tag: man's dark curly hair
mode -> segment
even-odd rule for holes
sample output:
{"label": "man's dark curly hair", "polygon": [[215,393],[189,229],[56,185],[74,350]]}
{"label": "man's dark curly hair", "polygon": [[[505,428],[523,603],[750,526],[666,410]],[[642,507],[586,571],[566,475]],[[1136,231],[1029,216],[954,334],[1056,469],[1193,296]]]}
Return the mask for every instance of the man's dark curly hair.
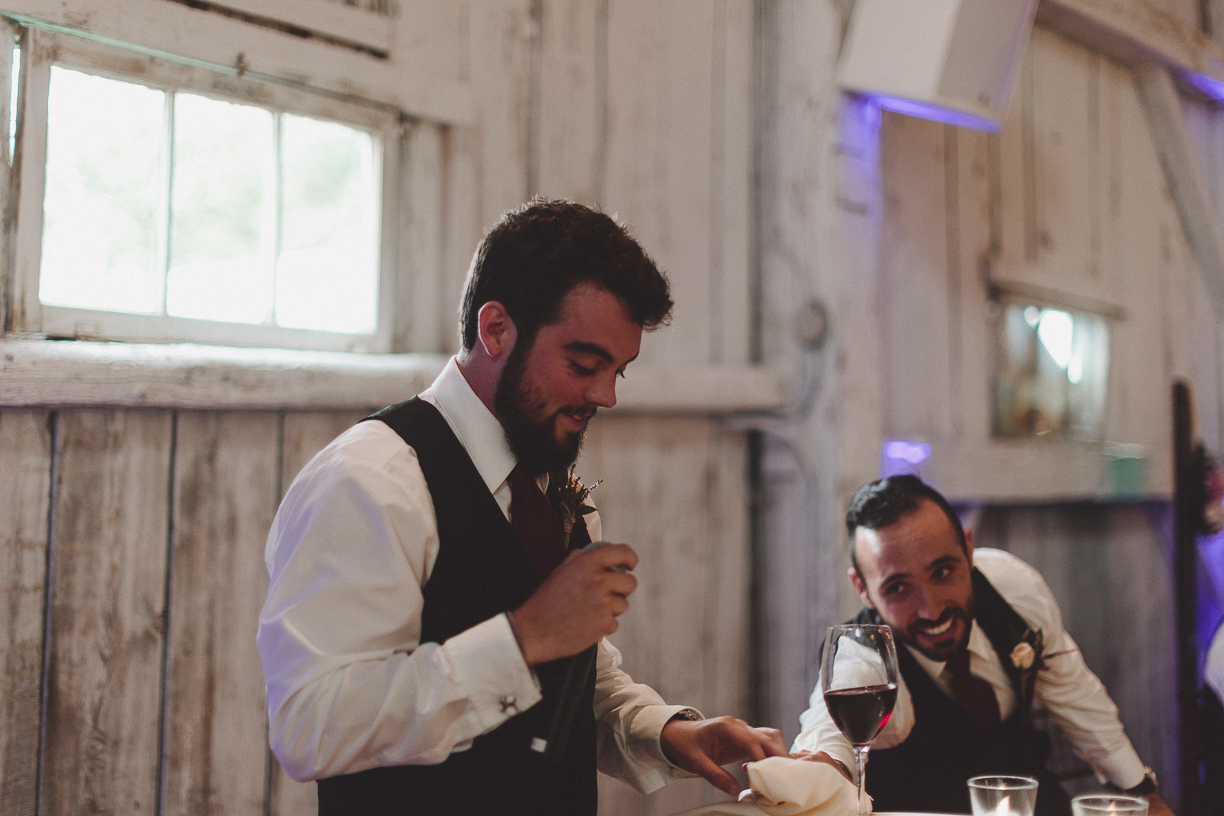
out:
{"label": "man's dark curly hair", "polygon": [[673,304],[665,276],[628,231],[606,215],[574,202],[537,198],[506,214],[486,233],[475,254],[466,280],[460,308],[460,328],[463,351],[471,351],[478,339],[477,313],[486,302],[497,301],[504,305],[518,332],[518,343],[531,345],[540,327],[559,321],[562,300],[575,286],[590,282],[618,297],[624,303],[632,320],[647,331],[668,322]]}
{"label": "man's dark curly hair", "polygon": [[936,504],[949,520],[962,550],[967,554],[967,542],[963,526],[958,515],[942,494],[922,481],[919,477],[906,474],[873,481],[860,488],[850,501],[845,518],[850,558],[855,571],[859,569],[855,547],[856,530],[861,527],[872,530],[878,530],[891,526],[904,517],[918,510],[923,500],[928,500]]}

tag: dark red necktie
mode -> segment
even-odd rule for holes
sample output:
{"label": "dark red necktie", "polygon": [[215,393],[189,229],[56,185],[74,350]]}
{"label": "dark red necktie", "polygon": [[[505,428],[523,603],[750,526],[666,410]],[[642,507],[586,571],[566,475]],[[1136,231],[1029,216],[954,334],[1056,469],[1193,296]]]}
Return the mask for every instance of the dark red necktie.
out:
{"label": "dark red necktie", "polygon": [[516,465],[508,477],[511,492],[510,519],[513,530],[522,548],[532,565],[538,577],[545,578],[563,561],[566,555],[563,542],[563,528],[561,519],[539,487],[536,478]]}
{"label": "dark red necktie", "polygon": [[981,728],[992,728],[1000,723],[1000,713],[997,699],[992,686],[985,680],[970,673],[970,651],[966,649],[947,661],[947,668],[952,676],[951,690],[954,701],[971,715]]}

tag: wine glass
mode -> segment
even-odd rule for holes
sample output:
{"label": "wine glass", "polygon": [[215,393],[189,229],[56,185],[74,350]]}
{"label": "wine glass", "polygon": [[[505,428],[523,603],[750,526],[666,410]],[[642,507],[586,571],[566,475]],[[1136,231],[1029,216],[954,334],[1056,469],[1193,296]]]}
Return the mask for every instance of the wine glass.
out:
{"label": "wine glass", "polygon": [[821,671],[822,690],[826,706],[835,724],[855,749],[858,786],[858,816],[867,816],[869,809],[864,796],[865,763],[871,742],[887,723],[895,704],[898,686],[896,649],[891,629],[886,625],[848,624],[829,627],[824,644]]}

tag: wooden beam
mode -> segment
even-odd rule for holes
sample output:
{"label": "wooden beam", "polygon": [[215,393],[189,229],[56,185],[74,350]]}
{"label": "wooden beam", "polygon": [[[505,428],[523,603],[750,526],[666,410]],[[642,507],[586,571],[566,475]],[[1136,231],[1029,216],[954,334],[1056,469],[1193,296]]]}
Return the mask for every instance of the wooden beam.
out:
{"label": "wooden beam", "polygon": [[141,3],[101,0],[0,0],[0,13],[27,25],[42,26],[169,59],[178,59],[256,78],[313,88],[348,98],[381,104],[419,118],[451,124],[470,124],[476,116],[471,84],[443,76],[407,71],[393,57],[382,58],[317,38],[305,38],[210,11],[169,2]]}
{"label": "wooden beam", "polygon": [[[135,344],[0,339],[0,406],[74,405],[168,407],[212,409],[365,410],[399,402],[427,388],[446,362],[445,355],[414,354],[376,355],[199,346],[188,344]],[[784,378],[767,368],[744,366],[697,366],[673,369],[631,366],[628,378],[619,385],[617,413],[712,415],[780,410],[787,402]]]}
{"label": "wooden beam", "polygon": [[1135,69],[1136,82],[1156,148],[1188,241],[1218,315],[1224,316],[1224,241],[1215,209],[1190,145],[1176,89],[1166,69],[1149,63]]}
{"label": "wooden beam", "polygon": [[1180,76],[1198,75],[1224,84],[1224,46],[1216,42],[1203,32],[1189,26],[1154,2],[1147,0],[1041,0],[1035,22],[1131,66],[1154,62],[1164,66]]}

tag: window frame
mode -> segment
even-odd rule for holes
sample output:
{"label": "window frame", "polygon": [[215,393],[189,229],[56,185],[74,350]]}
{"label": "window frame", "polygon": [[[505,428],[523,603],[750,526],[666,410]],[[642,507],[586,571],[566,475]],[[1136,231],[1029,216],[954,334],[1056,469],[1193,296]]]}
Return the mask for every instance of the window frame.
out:
{"label": "window frame", "polygon": [[[336,351],[391,352],[395,330],[401,198],[403,115],[384,105],[345,98],[328,92],[261,81],[206,65],[132,50],[59,31],[30,27],[21,29],[21,59],[15,158],[6,185],[9,293],[7,330],[27,335],[133,342],[192,342],[216,345]],[[373,333],[361,335],[194,319],[164,315],[139,315],[43,304],[38,299],[42,244],[49,78],[52,63],[75,70],[163,89],[185,90],[227,100],[336,121],[365,129],[373,135],[380,176],[378,327]],[[11,69],[11,51],[4,47],[0,61]],[[9,116],[2,120],[4,146],[8,142]]]}

